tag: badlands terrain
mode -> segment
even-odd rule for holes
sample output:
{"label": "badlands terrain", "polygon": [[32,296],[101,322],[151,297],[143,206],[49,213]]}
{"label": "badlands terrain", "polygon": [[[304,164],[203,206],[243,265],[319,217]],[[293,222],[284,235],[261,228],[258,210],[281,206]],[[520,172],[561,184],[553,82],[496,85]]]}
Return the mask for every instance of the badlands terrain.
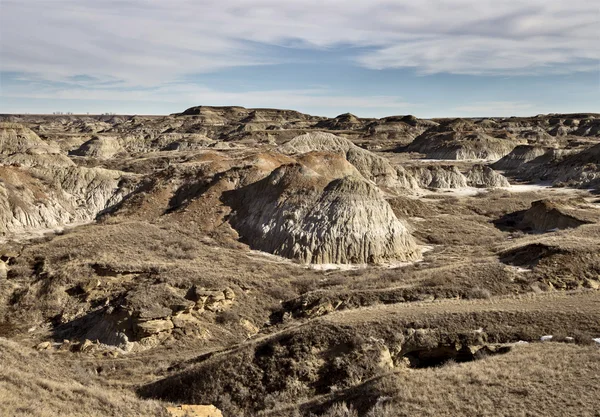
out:
{"label": "badlands terrain", "polygon": [[199,106],[168,116],[88,116],[0,115],[0,414],[8,416],[458,416],[599,416],[600,391],[600,114],[551,114],[525,118],[421,119],[406,115],[367,120],[347,113],[331,119],[287,110]]}

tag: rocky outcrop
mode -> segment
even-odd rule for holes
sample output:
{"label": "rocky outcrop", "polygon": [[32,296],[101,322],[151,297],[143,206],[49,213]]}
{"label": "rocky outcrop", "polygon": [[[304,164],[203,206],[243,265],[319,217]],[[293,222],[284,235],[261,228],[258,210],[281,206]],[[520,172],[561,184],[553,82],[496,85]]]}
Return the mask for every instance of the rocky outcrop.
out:
{"label": "rocky outcrop", "polygon": [[100,159],[107,159],[111,158],[123,150],[121,145],[116,137],[108,136],[102,137],[94,136],[93,138],[83,144],[76,150],[72,152],[73,155],[90,157]]}
{"label": "rocky outcrop", "polygon": [[477,164],[472,167],[465,175],[468,185],[473,187],[482,188],[494,188],[509,187],[510,185],[509,181],[502,175],[487,166]]}
{"label": "rocky outcrop", "polygon": [[428,130],[419,136],[410,144],[402,150],[409,152],[417,152],[425,155],[430,159],[475,160],[497,160],[508,154],[520,142],[515,142],[514,138],[510,138],[505,132],[497,132],[483,126],[475,125],[471,120],[457,119]]}
{"label": "rocky outcrop", "polygon": [[460,172],[456,166],[446,165],[432,165],[428,166],[413,166],[406,168],[415,179],[419,186],[424,188],[445,189],[462,188],[467,186],[467,180],[464,175]]}
{"label": "rocky outcrop", "polygon": [[559,229],[575,228],[588,222],[565,212],[566,210],[558,203],[547,200],[540,200],[532,203],[531,208],[525,211],[521,221],[518,226],[519,228],[542,232]]}
{"label": "rocky outcrop", "polygon": [[419,250],[404,224],[399,221],[377,187],[358,176],[346,176],[334,178],[330,175],[323,175],[300,163],[285,165],[275,170],[266,178],[239,190],[228,193],[226,200],[234,211],[229,221],[250,247],[306,263],[331,264],[358,264],[416,260],[419,256]]}
{"label": "rocky outcrop", "polygon": [[0,155],[6,156],[18,153],[43,154],[53,153],[56,154],[60,152],[58,147],[49,145],[45,142],[35,133],[30,129],[18,123],[9,123],[5,122],[0,124]]}
{"label": "rocky outcrop", "polygon": [[0,167],[0,228],[0,233],[4,234],[17,233],[93,220],[97,214],[119,202],[135,186],[124,181],[125,175],[121,172],[102,169],[71,166],[66,168],[58,167],[36,167],[27,169],[9,166]]}
{"label": "rocky outcrop", "polygon": [[418,152],[423,154],[430,159],[459,160],[498,160],[507,154],[512,150],[514,145],[507,140],[494,138],[483,133],[478,132],[462,135],[455,133],[424,134],[416,138],[406,149],[410,152]]}
{"label": "rocky outcrop", "polygon": [[563,186],[577,188],[583,188],[596,189],[600,188],[600,145],[595,145],[582,148],[568,149],[548,149],[541,155],[521,165],[516,169],[510,172],[510,175],[520,179],[535,182],[541,181],[548,182],[555,186]]}
{"label": "rocky outcrop", "polygon": [[329,119],[318,122],[315,126],[316,129],[339,130],[353,130],[362,127],[363,123],[359,118],[354,115],[350,113],[345,113],[338,116],[332,119]]}
{"label": "rocky outcrop", "polygon": [[397,171],[388,160],[353,144],[350,140],[328,133],[318,132],[301,135],[296,137],[278,148],[280,152],[291,155],[296,154],[301,154],[313,151],[319,151],[332,152],[341,155],[360,172],[363,177],[376,183],[381,186],[391,188],[407,188],[411,186],[410,182],[400,176]]}
{"label": "rocky outcrop", "polygon": [[513,149],[510,153],[491,165],[492,168],[498,170],[506,170],[508,171],[517,169],[526,163],[531,161],[544,154],[547,150],[542,147],[533,145],[520,145]]}

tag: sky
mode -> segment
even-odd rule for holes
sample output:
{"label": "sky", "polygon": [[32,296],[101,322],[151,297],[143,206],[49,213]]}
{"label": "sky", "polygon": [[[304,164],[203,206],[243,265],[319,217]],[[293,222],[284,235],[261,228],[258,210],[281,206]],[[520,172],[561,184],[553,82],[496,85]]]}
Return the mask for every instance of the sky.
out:
{"label": "sky", "polygon": [[600,112],[600,1],[591,0],[209,0],[0,0],[0,113],[50,113],[54,112],[140,114],[171,114],[196,105],[233,105],[292,109],[330,117],[347,112],[368,118],[411,113],[419,117],[525,116],[546,113]]}

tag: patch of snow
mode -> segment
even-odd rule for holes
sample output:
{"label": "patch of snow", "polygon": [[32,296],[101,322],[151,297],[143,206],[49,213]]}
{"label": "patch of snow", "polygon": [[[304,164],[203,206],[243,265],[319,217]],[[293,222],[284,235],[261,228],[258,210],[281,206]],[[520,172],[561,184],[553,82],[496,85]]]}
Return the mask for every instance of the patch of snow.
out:
{"label": "patch of snow", "polygon": [[367,264],[309,264],[305,266],[310,269],[321,271],[338,270],[346,271],[362,269],[367,268]]}
{"label": "patch of snow", "polygon": [[487,192],[487,189],[482,188],[468,187],[463,187],[461,188],[457,188],[441,189],[431,190],[423,189],[421,192],[421,196],[436,195],[441,195],[461,197],[467,197],[474,196],[483,192]]}

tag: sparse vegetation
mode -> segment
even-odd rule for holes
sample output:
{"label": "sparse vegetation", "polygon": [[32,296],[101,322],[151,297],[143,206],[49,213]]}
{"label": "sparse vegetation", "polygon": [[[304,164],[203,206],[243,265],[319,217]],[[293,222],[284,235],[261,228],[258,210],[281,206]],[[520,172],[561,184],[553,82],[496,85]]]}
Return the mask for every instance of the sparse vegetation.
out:
{"label": "sparse vegetation", "polygon": [[[0,247],[0,338],[0,361],[0,414],[23,416],[78,415],[164,415],[167,404],[215,404],[225,416],[384,417],[402,415],[593,415],[600,398],[596,380],[599,350],[594,339],[600,337],[600,234],[598,200],[589,191],[543,187],[465,188],[469,178],[480,186],[505,184],[503,178],[479,161],[427,161],[401,150],[416,137],[441,153],[453,148],[453,139],[467,152],[504,154],[514,139],[497,136],[499,130],[519,131],[512,120],[425,120],[407,117],[366,120],[347,114],[331,120],[280,110],[199,107],[171,117],[71,116],[59,119],[31,116],[19,118],[20,124],[0,124],[0,138],[11,150],[0,155],[0,229],[5,235]],[[564,135],[556,145],[587,149],[594,137]],[[43,235],[42,227],[76,219],[97,221]],[[305,265],[313,259],[370,262],[366,265]],[[517,121],[553,130],[556,123],[543,116]],[[442,150],[430,139],[441,133],[445,137]],[[319,126],[338,135],[313,134]],[[44,147],[39,154],[25,151],[33,145]],[[253,251],[248,243],[276,254]],[[356,145],[382,149],[374,153]],[[280,144],[308,132],[284,147]],[[385,234],[397,226],[394,238]],[[75,197],[64,195],[84,189]]]}

